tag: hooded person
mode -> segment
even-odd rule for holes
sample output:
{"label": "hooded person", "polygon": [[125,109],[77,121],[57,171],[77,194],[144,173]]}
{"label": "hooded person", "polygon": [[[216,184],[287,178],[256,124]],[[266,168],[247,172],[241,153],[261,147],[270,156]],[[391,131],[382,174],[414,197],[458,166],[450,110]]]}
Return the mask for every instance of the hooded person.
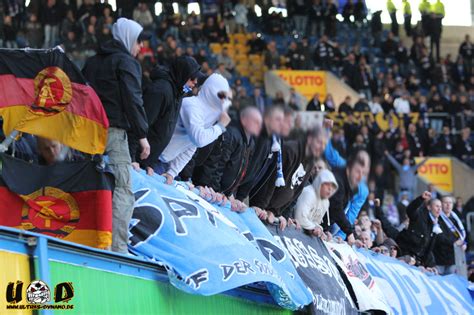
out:
{"label": "hooded person", "polygon": [[[295,209],[295,218],[302,228],[314,235],[319,236],[323,235],[323,229],[321,225],[323,218],[326,214],[329,216],[329,198],[338,190],[338,184],[332,172],[326,169],[321,170],[316,178],[311,185],[306,186],[303,190],[297,201]],[[328,222],[331,222],[328,217]]]}
{"label": "hooded person", "polygon": [[137,23],[122,17],[112,27],[113,39],[102,44],[96,55],[88,59],[83,70],[84,75],[98,95],[105,109],[109,122],[108,136],[106,150],[109,160],[109,164],[115,176],[115,188],[113,193],[112,250],[124,253],[128,252],[127,242],[128,238],[128,225],[133,212],[134,198],[131,188],[130,168],[131,162],[130,150],[127,140],[127,132],[133,130],[134,140],[141,148],[140,155],[142,159],[146,159],[151,151],[147,138],[148,124],[143,106],[141,82],[142,77],[141,66],[135,58],[141,48],[140,37],[143,28]]}
{"label": "hooded person", "polygon": [[200,90],[198,95],[184,99],[180,112],[178,123],[169,143],[161,155],[159,166],[156,171],[161,174],[167,177],[167,183],[171,183],[192,158],[197,148],[204,147],[218,139],[220,135],[224,133],[230,121],[227,111],[231,104],[232,94],[230,87],[226,79],[219,74],[214,73],[207,78]]}
{"label": "hooded person", "polygon": [[183,97],[190,93],[199,80],[203,75],[200,71],[200,67],[194,58],[187,56],[182,56],[174,59],[169,66],[157,66],[151,71],[150,76],[151,82],[144,87],[143,96],[144,105],[149,125],[149,138],[151,150],[149,157],[145,159],[141,159],[140,164],[145,168],[149,174],[158,167],[159,158],[170,141],[177,124]]}

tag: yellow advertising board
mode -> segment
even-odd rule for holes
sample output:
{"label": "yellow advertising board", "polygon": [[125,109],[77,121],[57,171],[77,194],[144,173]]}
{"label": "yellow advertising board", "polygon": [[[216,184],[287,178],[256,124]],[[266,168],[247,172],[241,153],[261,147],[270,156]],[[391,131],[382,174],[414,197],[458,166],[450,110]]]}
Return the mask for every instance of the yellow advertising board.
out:
{"label": "yellow advertising board", "polygon": [[285,81],[298,92],[305,97],[307,101],[313,98],[315,93],[319,93],[321,101],[324,101],[327,93],[327,89],[326,74],[324,71],[308,71],[286,70],[278,70],[274,72]]}
{"label": "yellow advertising board", "polygon": [[[433,184],[437,188],[445,192],[449,193],[453,193],[453,177],[452,162],[450,158],[430,158],[427,162],[418,169],[418,175],[428,182]],[[416,163],[420,163],[424,158],[415,158]]]}

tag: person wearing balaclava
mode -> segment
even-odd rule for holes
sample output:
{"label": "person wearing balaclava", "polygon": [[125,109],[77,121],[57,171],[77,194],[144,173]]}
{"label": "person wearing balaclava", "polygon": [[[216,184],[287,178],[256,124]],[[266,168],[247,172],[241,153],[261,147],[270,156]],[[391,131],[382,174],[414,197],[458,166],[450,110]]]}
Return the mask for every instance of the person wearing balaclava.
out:
{"label": "person wearing balaclava", "polygon": [[130,172],[131,158],[126,133],[132,130],[141,148],[140,152],[141,158],[146,159],[150,152],[150,146],[147,140],[148,124],[143,106],[141,82],[142,76],[140,64],[135,58],[141,47],[141,36],[142,28],[137,22],[123,18],[119,18],[112,28],[113,39],[102,44],[96,55],[88,59],[83,70],[84,75],[98,95],[105,109],[109,122],[108,136],[106,150],[109,161],[109,165],[115,176],[115,188],[113,193],[112,250],[117,252],[128,253],[127,243],[128,239],[128,225],[133,212],[134,198],[131,188],[131,176]]}
{"label": "person wearing balaclava", "polygon": [[151,82],[144,87],[143,94],[144,105],[148,120],[149,127],[149,134],[148,138],[150,142],[151,152],[148,158],[139,160],[141,166],[146,169],[148,174],[152,174],[154,170],[158,170],[159,158],[166,146],[169,144],[177,123],[183,98],[191,93],[197,82],[203,75],[200,71],[200,67],[194,58],[187,56],[182,56],[174,59],[169,66],[157,66],[151,71],[150,76]]}
{"label": "person wearing balaclava", "polygon": [[201,148],[217,140],[220,135],[225,132],[227,126],[230,122],[230,118],[227,111],[231,104],[232,94],[231,90],[227,81],[222,75],[215,73],[208,77],[203,84],[197,96],[185,98],[181,107],[178,122],[170,141],[160,157],[160,166],[156,171],[165,176],[168,184],[172,183],[174,179],[192,158],[197,148]]}

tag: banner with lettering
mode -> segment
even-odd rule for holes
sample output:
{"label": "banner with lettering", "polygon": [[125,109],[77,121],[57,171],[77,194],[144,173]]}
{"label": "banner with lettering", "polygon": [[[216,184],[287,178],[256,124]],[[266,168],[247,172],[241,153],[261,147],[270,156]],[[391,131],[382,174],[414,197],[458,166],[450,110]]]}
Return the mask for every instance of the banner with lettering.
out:
{"label": "banner with lettering", "polygon": [[383,311],[388,314],[392,313],[391,309],[387,303],[382,292],[374,279],[368,271],[366,267],[359,259],[357,254],[352,247],[345,243],[341,244],[333,242],[325,242],[325,244],[333,258],[346,275],[351,285],[357,301],[358,310],[362,311],[375,310]]}
{"label": "banner with lettering", "polygon": [[325,71],[316,71],[294,70],[276,70],[275,73],[298,92],[305,97],[307,101],[311,100],[316,93],[319,93],[320,100],[322,101],[326,98],[327,90],[326,75]]}
{"label": "banner with lettering", "polygon": [[282,307],[294,310],[302,308],[313,300],[311,294],[293,266],[287,252],[278,245],[256,215],[253,209],[249,209],[244,213],[238,214],[230,210],[230,202],[226,206],[212,205],[192,191],[184,184],[166,185],[162,176],[149,176],[132,170],[132,186],[136,201],[132,219],[129,228],[129,250],[133,253],[164,264],[168,270],[170,281],[173,285],[189,293],[207,295],[216,294],[252,283],[264,282],[277,303]]}
{"label": "banner with lettering", "polygon": [[418,268],[410,266],[393,258],[378,254],[371,251],[361,249],[357,251],[359,259],[362,263],[366,265],[369,272],[384,294],[385,299],[392,309],[395,314],[474,314],[473,302],[469,293],[467,280],[457,275],[441,276],[429,275],[420,271]]}
{"label": "banner with lettering", "polygon": [[292,261],[301,277],[310,289],[313,295],[312,311],[316,314],[358,314],[349,292],[338,268],[331,255],[320,238],[308,236],[301,231],[293,227],[289,227],[282,231],[277,227],[273,226],[268,226],[268,228],[280,245],[288,250]]}
{"label": "banner with lettering", "polygon": [[[426,181],[433,184],[437,188],[447,193],[453,193],[453,178],[452,163],[451,158],[429,158],[427,162],[418,169],[418,175]],[[424,158],[415,158],[415,163],[420,163]]]}

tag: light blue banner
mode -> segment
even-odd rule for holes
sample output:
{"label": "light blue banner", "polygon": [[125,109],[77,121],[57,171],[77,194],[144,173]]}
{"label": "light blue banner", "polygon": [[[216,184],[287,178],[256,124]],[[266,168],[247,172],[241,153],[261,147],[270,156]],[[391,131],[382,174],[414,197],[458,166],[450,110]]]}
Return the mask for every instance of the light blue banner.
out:
{"label": "light blue banner", "polygon": [[474,314],[473,302],[468,291],[468,281],[457,275],[443,276],[437,276],[431,275],[421,272],[418,268],[410,266],[404,263],[392,258],[365,250],[358,250],[359,258],[365,263],[370,274],[374,277],[377,284],[385,296],[385,298],[395,314]]}
{"label": "light blue banner", "polygon": [[230,211],[230,203],[226,206],[212,205],[187,189],[185,185],[172,186],[163,184],[164,178],[160,176],[149,176],[132,170],[132,185],[136,200],[135,207],[129,230],[129,248],[131,252],[162,263],[168,268],[171,283],[184,291],[195,294],[210,295],[216,294],[248,284],[262,282],[266,285],[279,305],[289,309],[298,309],[312,302],[312,295],[296,271],[286,250],[280,247],[252,209],[241,214]]}

